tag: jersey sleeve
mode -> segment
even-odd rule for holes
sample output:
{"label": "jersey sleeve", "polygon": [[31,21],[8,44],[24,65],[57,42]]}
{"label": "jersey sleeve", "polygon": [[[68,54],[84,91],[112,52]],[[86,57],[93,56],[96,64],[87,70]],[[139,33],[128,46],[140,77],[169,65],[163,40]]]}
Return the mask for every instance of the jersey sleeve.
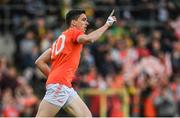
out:
{"label": "jersey sleeve", "polygon": [[76,42],[77,44],[77,40],[78,36],[83,35],[81,34],[85,34],[83,32],[77,29],[73,29],[73,33],[72,31],[73,35],[72,36],[73,42]]}

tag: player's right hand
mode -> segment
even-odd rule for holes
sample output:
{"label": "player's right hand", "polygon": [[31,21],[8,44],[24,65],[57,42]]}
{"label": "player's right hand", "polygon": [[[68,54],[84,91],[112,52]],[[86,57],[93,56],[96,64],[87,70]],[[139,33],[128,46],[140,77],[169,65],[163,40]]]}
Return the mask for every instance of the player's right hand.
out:
{"label": "player's right hand", "polygon": [[113,9],[106,22],[106,23],[109,27],[113,25],[113,24],[116,20],[116,18],[117,17],[113,16],[114,12],[114,9]]}

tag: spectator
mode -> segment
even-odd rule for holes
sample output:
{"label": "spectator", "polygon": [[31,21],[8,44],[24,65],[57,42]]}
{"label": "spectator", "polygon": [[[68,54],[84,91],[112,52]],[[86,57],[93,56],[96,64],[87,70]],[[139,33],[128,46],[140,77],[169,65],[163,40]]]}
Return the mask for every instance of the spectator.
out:
{"label": "spectator", "polygon": [[160,117],[174,117],[176,113],[176,108],[175,103],[172,96],[172,91],[167,87],[169,86],[165,86],[161,88],[159,92],[159,96],[156,97],[154,102],[157,110],[157,116]]}
{"label": "spectator", "polygon": [[24,69],[28,67],[33,67],[34,65],[34,60],[36,59],[33,59],[33,53],[36,53],[37,51],[37,47],[36,49],[37,44],[36,43],[36,39],[35,39],[33,31],[27,31],[25,35],[24,39],[21,40],[20,45],[20,49],[21,57],[22,63],[21,61],[22,65],[22,69]]}

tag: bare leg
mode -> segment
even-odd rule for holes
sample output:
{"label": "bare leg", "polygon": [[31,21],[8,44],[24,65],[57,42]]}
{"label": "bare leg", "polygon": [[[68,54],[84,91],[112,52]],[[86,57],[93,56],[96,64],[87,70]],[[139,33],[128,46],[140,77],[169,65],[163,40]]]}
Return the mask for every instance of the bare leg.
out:
{"label": "bare leg", "polygon": [[59,108],[56,106],[50,103],[45,100],[42,100],[39,106],[38,113],[37,111],[36,117],[51,117],[55,116],[60,109],[61,108]]}
{"label": "bare leg", "polygon": [[92,117],[92,115],[90,111],[84,102],[83,102],[79,96],[76,97],[72,99],[74,100],[70,102],[72,103],[69,104],[64,108],[65,110],[66,111],[72,115],[78,117]]}

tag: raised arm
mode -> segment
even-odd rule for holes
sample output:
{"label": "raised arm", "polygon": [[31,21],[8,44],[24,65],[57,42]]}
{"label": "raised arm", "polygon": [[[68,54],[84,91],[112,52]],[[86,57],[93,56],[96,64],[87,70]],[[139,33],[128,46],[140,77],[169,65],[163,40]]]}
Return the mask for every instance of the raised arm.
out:
{"label": "raised arm", "polygon": [[39,58],[35,61],[35,63],[39,70],[47,77],[48,77],[50,71],[50,67],[48,65],[49,61],[50,63],[51,55],[51,48],[47,49],[44,53],[41,54]]}
{"label": "raised arm", "polygon": [[77,40],[79,44],[80,43],[91,43],[95,42],[98,38],[100,38],[101,35],[111,26],[112,26],[112,24],[116,21],[116,17],[114,15],[113,17],[114,11],[115,10],[113,10],[108,18],[106,22],[103,26],[96,30],[86,35],[87,34],[80,35]]}

